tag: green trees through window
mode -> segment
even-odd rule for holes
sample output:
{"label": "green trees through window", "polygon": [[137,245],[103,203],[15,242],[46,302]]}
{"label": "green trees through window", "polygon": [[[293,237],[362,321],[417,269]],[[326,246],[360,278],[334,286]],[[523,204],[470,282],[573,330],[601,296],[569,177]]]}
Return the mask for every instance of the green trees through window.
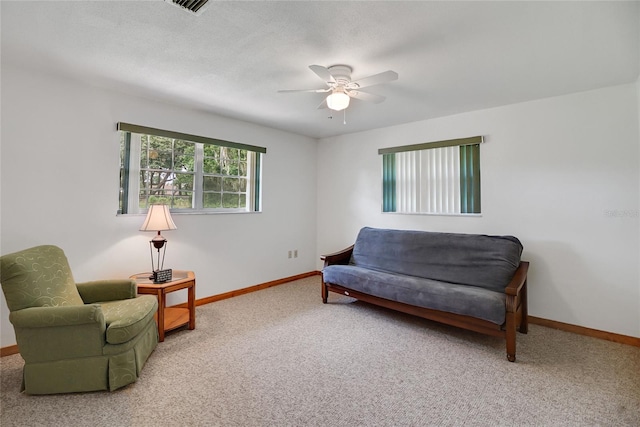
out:
{"label": "green trees through window", "polygon": [[141,140],[140,147],[140,178],[139,209],[146,209],[152,204],[167,204],[172,208],[192,208],[194,174],[195,166],[195,144],[169,138],[150,135],[140,135]]}
{"label": "green trees through window", "polygon": [[[117,128],[124,131],[121,134],[121,184],[119,213],[141,213],[152,204],[168,204],[172,210],[242,212],[260,210],[260,154],[267,151],[263,148],[218,140],[207,142],[194,142],[186,138],[209,141],[205,138],[120,123]],[[139,131],[144,130],[149,133],[132,132],[128,129]],[[249,148],[254,148],[262,151],[254,151]]]}

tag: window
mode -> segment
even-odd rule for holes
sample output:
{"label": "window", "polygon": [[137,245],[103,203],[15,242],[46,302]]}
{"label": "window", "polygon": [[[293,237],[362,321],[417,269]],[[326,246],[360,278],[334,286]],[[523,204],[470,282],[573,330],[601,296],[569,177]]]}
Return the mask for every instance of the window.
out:
{"label": "window", "polygon": [[121,132],[120,201],[119,214],[142,213],[152,204],[160,203],[169,205],[172,210],[186,212],[241,212],[260,211],[260,188],[261,154],[266,152],[266,148],[122,123],[118,123],[118,128]]}
{"label": "window", "polygon": [[383,158],[383,212],[443,214],[477,214],[481,213],[480,194],[480,143],[484,142],[481,136],[390,148],[378,150]]}

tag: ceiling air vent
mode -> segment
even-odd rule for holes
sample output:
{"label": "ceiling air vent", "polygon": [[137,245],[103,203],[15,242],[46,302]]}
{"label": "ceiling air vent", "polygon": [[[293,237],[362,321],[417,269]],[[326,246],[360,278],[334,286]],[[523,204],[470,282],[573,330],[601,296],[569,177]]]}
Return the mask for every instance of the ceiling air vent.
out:
{"label": "ceiling air vent", "polygon": [[209,1],[207,0],[173,0],[173,3],[179,6],[192,12],[196,13]]}

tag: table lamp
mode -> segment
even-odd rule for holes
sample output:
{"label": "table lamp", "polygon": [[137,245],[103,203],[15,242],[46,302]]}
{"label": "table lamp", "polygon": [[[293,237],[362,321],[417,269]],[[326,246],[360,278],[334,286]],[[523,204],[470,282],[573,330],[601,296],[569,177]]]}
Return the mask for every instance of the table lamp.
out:
{"label": "table lamp", "polygon": [[[150,247],[152,266],[152,275],[149,279],[153,279],[154,283],[162,283],[171,280],[171,270],[163,270],[165,254],[166,252],[167,240],[161,235],[161,231],[174,230],[177,228],[171,217],[169,206],[161,204],[152,204],[149,208],[146,219],[140,229],[142,231],[157,231],[157,235],[150,241]],[[153,249],[157,249],[157,269],[154,263]],[[164,248],[161,259],[160,250]]]}

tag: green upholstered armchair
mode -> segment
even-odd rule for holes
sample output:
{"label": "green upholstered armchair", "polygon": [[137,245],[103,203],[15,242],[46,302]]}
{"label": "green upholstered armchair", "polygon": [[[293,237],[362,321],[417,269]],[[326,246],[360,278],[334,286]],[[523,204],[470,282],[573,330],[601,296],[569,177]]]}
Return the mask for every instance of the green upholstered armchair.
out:
{"label": "green upholstered armchair", "polygon": [[158,334],[154,318],[158,305],[156,298],[150,295],[136,296],[136,283],[131,280],[112,280],[75,283],[65,253],[56,246],[46,245],[32,248],[0,257],[0,281],[10,313],[10,321],[14,327],[18,347],[24,362],[22,390],[29,394],[46,394],[103,390],[114,390],[136,381],[147,359],[158,343]]}

